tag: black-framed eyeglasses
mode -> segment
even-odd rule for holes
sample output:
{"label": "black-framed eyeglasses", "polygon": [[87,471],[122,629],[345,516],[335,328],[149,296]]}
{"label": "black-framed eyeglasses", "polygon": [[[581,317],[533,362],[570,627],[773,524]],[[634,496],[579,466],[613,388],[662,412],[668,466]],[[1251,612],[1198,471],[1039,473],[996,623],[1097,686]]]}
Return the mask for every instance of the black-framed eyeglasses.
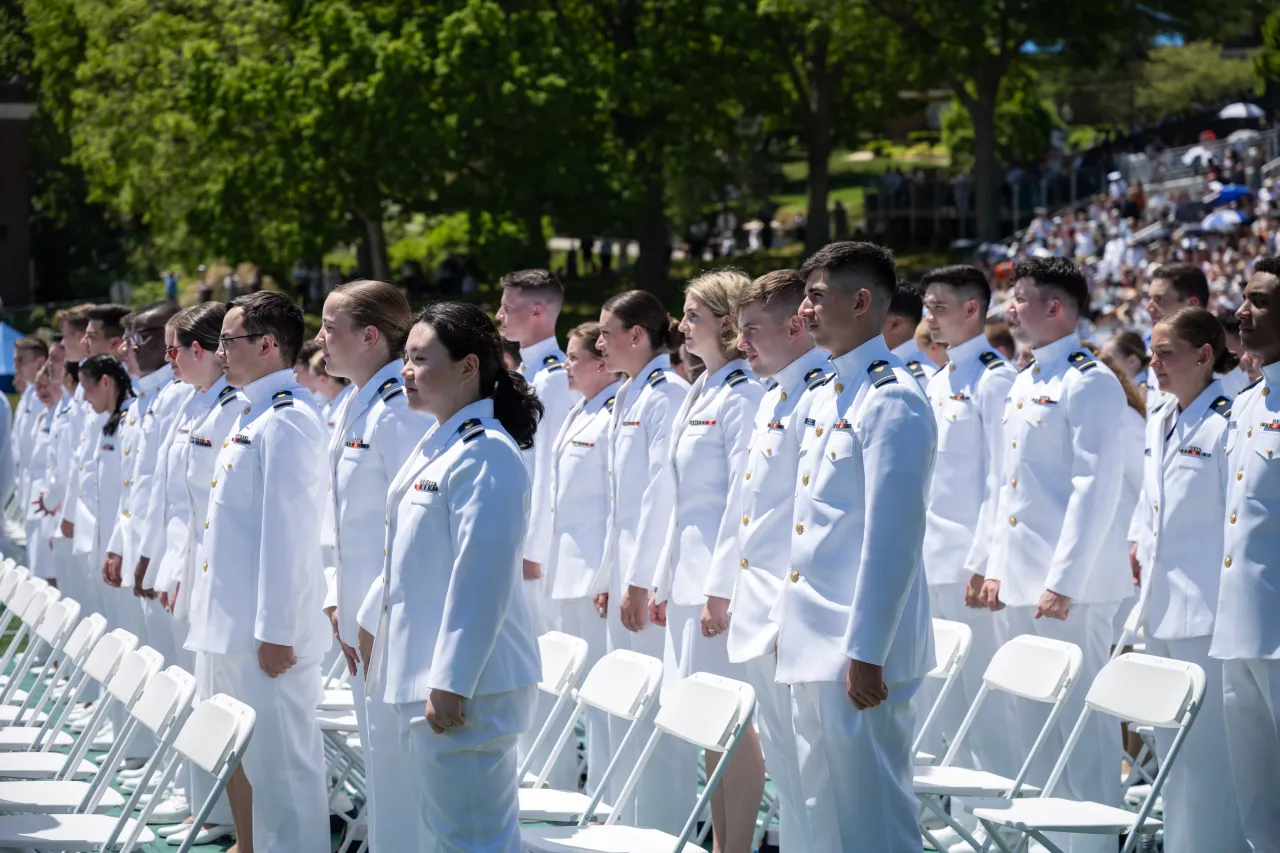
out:
{"label": "black-framed eyeglasses", "polygon": [[227,343],[237,340],[251,338],[258,338],[263,336],[267,333],[252,333],[248,334],[235,336],[219,336],[219,348],[226,350]]}

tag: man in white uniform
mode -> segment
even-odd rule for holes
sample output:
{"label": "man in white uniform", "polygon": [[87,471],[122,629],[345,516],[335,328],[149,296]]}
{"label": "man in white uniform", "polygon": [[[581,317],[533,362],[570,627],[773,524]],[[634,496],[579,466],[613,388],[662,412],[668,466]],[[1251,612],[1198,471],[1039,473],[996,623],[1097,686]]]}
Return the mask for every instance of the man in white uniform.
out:
{"label": "man in white uniform", "polygon": [[[1076,322],[1089,305],[1086,280],[1073,263],[1060,257],[1028,259],[1014,266],[1014,289],[1008,312],[1013,335],[1034,351],[1034,361],[1015,378],[1004,413],[1004,450],[999,501],[982,600],[992,611],[1008,606],[1005,616],[1011,635],[1030,633],[1077,644],[1085,656],[1078,682],[1032,772],[1032,782],[1043,784],[1082,707],[1087,689],[1108,658],[1113,640],[1112,624],[1120,601],[1132,594],[1131,573],[1127,563],[1127,522],[1117,520],[1123,473],[1120,443],[1114,439],[1127,403],[1121,385],[1112,372],[1079,345]],[[1119,747],[1117,727],[1097,714],[1077,747],[1058,790],[1064,796],[1120,806],[1116,757]],[[1017,747],[1025,758],[1045,717],[1024,705],[1015,720],[1006,721],[1011,733],[1019,729]],[[1072,852],[1112,850],[1112,837],[1076,835],[1061,845]]]}
{"label": "man in white uniform", "polygon": [[[984,335],[985,316],[991,293],[984,274],[972,266],[950,266],[933,271],[923,276],[928,322],[934,339],[947,344],[949,364],[930,379],[926,390],[938,424],[939,438],[937,461],[930,491],[923,553],[933,617],[969,624],[974,638],[960,681],[935,719],[925,749],[935,754],[954,738],[963,717],[982,684],[982,675],[1006,632],[999,627],[1005,617],[978,607],[978,596],[987,571],[988,550],[997,507],[1004,444],[1001,418],[1016,370],[998,354]],[[1000,725],[1001,696],[993,695],[984,702],[983,720],[967,735],[965,765],[1014,777],[1022,761],[1009,747],[1009,740]],[[927,713],[938,691],[927,686],[918,693],[920,714]]]}
{"label": "man in white uniform", "polygon": [[834,375],[808,396],[793,418],[803,417],[788,575],[771,617],[779,625],[777,679],[793,686],[793,718],[801,779],[814,850],[884,853],[919,849],[918,804],[912,788],[914,716],[910,698],[934,663],[927,588],[922,562],[927,493],[934,462],[937,428],[925,395],[909,371],[890,352],[879,332],[897,283],[893,255],[886,249],[868,243],[844,242],[829,245],[805,262],[806,297],[799,311],[818,347],[830,352]]}
{"label": "man in white uniform", "polygon": [[28,554],[26,564],[37,576],[44,577],[56,585],[47,546],[40,548],[38,516],[29,512],[31,502],[38,496],[31,493],[30,484],[34,478],[43,478],[43,471],[31,471],[30,462],[46,409],[35,396],[34,380],[36,373],[48,359],[49,347],[45,342],[36,337],[26,337],[14,342],[14,357],[15,384],[21,383],[24,387],[14,412],[11,447],[18,486],[15,496],[15,514],[25,522]]}
{"label": "man in white uniform", "polygon": [[1280,344],[1280,259],[1260,259],[1245,290],[1245,299],[1237,313],[1243,345],[1260,360],[1263,378],[1234,400],[1226,441],[1228,477],[1222,578],[1210,655],[1223,660],[1224,712],[1229,752],[1245,834],[1255,853],[1280,852],[1280,810],[1276,799],[1280,784],[1280,614]]}
{"label": "man in white uniform", "polygon": [[933,363],[915,341],[915,332],[923,316],[923,304],[921,292],[914,284],[900,283],[890,303],[881,331],[886,344],[893,354],[902,360],[911,374],[923,386],[936,371]]}
{"label": "man in white uniform", "polygon": [[768,388],[756,415],[746,469],[741,514],[750,521],[738,529],[738,544],[741,571],[734,587],[727,640],[729,660],[742,664],[757,695],[756,721],[766,764],[780,800],[779,847],[785,850],[813,850],[800,780],[789,686],[776,682],[776,626],[768,616],[784,585],[790,566],[790,539],[798,461],[798,439],[804,427],[793,415],[805,394],[825,381],[829,364],[826,353],[812,346],[812,338],[797,312],[804,297],[804,279],[796,271],[782,270],[757,278],[744,293],[738,311],[740,347],[755,374]]}
{"label": "man in white uniform", "polygon": [[558,278],[548,270],[530,269],[507,274],[501,278],[502,298],[496,317],[503,339],[520,344],[521,372],[545,407],[533,448],[523,452],[531,481],[531,509],[524,556],[524,571],[526,598],[535,621],[534,630],[539,634],[560,628],[560,619],[542,581],[542,568],[549,556],[552,534],[550,482],[554,440],[570,410],[581,396],[569,390],[564,365],[566,357],[556,338],[556,325],[563,303],[563,288]]}
{"label": "man in white uniform", "polygon": [[222,444],[212,480],[203,561],[194,579],[186,648],[202,654],[210,693],[224,692],[249,704],[257,713],[256,730],[229,792],[239,843],[260,853],[328,853],[330,846],[322,740],[314,715],[321,693],[320,661],[331,642],[331,630],[321,610],[326,586],[318,537],[325,485],[324,455],[328,432],[291,370],[304,333],[302,309],[278,292],[262,291],[233,300],[224,320],[218,353],[229,383],[240,388],[245,405]]}

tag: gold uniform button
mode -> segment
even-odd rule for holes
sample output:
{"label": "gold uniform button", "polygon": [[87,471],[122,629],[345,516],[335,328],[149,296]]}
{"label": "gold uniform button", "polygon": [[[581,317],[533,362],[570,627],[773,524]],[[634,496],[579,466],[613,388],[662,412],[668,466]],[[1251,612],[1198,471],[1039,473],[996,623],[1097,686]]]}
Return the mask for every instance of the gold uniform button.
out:
{"label": "gold uniform button", "polygon": [[1270,391],[1270,387],[1263,387],[1262,392],[1262,396],[1264,397],[1269,396]]}
{"label": "gold uniform button", "polygon": [[129,481],[126,479],[123,481],[123,485],[127,487],[129,485]]}
{"label": "gold uniform button", "polygon": [[1239,480],[1237,481],[1242,480],[1243,475],[1243,471],[1238,471],[1236,475],[1236,479]]}
{"label": "gold uniform button", "polygon": [[1041,372],[1041,368],[1037,366],[1037,367],[1033,368],[1033,374],[1038,376]]}
{"label": "gold uniform button", "polygon": [[787,395],[785,391],[780,392],[780,401],[781,401],[785,402],[787,398]]}
{"label": "gold uniform button", "polygon": [[807,486],[809,483],[809,479],[810,479],[808,474],[806,474],[802,476],[802,484]]}
{"label": "gold uniform button", "polygon": [[387,550],[384,546],[383,551],[385,557],[387,553]]}
{"label": "gold uniform button", "polygon": [[815,431],[815,435],[820,437],[823,433],[823,427],[819,426],[820,427],[817,427]]}
{"label": "gold uniform button", "polygon": [[1156,503],[1153,503],[1153,510],[1157,512],[1159,511],[1159,506],[1158,502],[1154,502]]}
{"label": "gold uniform button", "polygon": [[1237,515],[1234,513],[1232,513],[1229,518],[1229,522],[1232,524],[1235,524],[1237,520]]}
{"label": "gold uniform button", "polygon": [[232,463],[226,463],[226,466],[225,466],[228,471],[232,470]]}
{"label": "gold uniform button", "polygon": [[207,519],[204,523],[204,529],[209,529],[209,522]]}
{"label": "gold uniform button", "polygon": [[1247,429],[1246,434],[1247,438],[1252,436],[1252,429],[1251,427]]}
{"label": "gold uniform button", "polygon": [[243,414],[244,414],[248,415],[251,410],[251,406],[246,406],[243,410]]}
{"label": "gold uniform button", "polygon": [[1224,561],[1224,566],[1229,568],[1232,564],[1232,560],[1230,556],[1227,556]]}
{"label": "gold uniform button", "polygon": [[224,441],[222,445],[223,449],[228,447],[230,442],[228,441]]}
{"label": "gold uniform button", "polygon": [[837,394],[841,393],[844,389],[844,387],[841,383],[837,383],[835,387]]}
{"label": "gold uniform button", "polygon": [[792,570],[790,574],[790,579],[793,584],[799,581],[800,575],[798,571]]}
{"label": "gold uniform button", "polygon": [[1023,403],[1022,401],[1018,401],[1016,405],[1017,410],[1018,409],[1022,409],[1023,407]]}
{"label": "gold uniform button", "polygon": [[949,371],[954,373],[957,369],[957,368],[955,364],[951,364],[949,367]]}
{"label": "gold uniform button", "polygon": [[1017,443],[1016,439],[1011,442],[1012,449],[1017,447]]}
{"label": "gold uniform button", "polygon": [[217,484],[217,482],[216,478],[211,480],[211,488],[215,488]]}
{"label": "gold uniform button", "polygon": [[749,516],[745,515],[742,518],[742,524],[745,526],[749,524]]}
{"label": "gold uniform button", "polygon": [[771,455],[772,451],[772,447],[766,447],[766,454]]}
{"label": "gold uniform button", "polygon": [[136,424],[136,419],[134,418],[130,418],[129,422],[130,426]]}
{"label": "gold uniform button", "polygon": [[384,517],[384,525],[389,527],[389,517]]}
{"label": "gold uniform button", "polygon": [[803,534],[805,528],[803,524],[796,524],[795,529],[797,534]]}
{"label": "gold uniform button", "polygon": [[204,562],[202,566],[202,571],[207,573],[208,569],[208,563]]}
{"label": "gold uniform button", "polygon": [[748,561],[745,557],[740,560],[740,566],[744,569],[748,567]]}
{"label": "gold uniform button", "polygon": [[124,454],[125,456],[129,456],[131,452],[131,448],[126,448]]}
{"label": "gold uniform button", "polygon": [[1015,527],[1017,523],[1016,517],[1011,516],[1008,521],[1011,527]]}
{"label": "gold uniform button", "polygon": [[127,518],[132,516],[131,515],[131,511],[127,509],[126,509],[122,511],[122,515]]}
{"label": "gold uniform button", "polygon": [[1011,478],[1010,484],[1012,488],[1016,488],[1017,484],[1017,478],[1015,478],[1017,477]]}
{"label": "gold uniform button", "polygon": [[751,474],[752,473],[748,472],[745,475],[745,480],[748,481],[751,479]]}

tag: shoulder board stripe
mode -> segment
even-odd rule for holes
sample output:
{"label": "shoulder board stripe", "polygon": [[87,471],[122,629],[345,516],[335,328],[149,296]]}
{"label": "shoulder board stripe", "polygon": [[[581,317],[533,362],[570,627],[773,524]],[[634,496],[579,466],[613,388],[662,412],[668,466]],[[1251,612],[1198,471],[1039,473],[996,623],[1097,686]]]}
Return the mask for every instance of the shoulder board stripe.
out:
{"label": "shoulder board stripe", "polygon": [[377,388],[375,393],[381,395],[385,392],[394,387],[400,387],[401,383],[397,378],[391,377],[386,380]]}
{"label": "shoulder board stripe", "polygon": [[485,431],[482,426],[474,429],[466,434],[462,438],[462,442],[466,443],[481,436]]}
{"label": "shoulder board stripe", "polygon": [[998,353],[991,351],[985,351],[979,355],[979,361],[988,369],[994,369],[1008,364]]}
{"label": "shoulder board stripe", "polygon": [[731,387],[734,387],[739,384],[748,380],[748,377],[744,371],[740,369],[735,369],[726,376],[724,382]]}
{"label": "shoulder board stripe", "polygon": [[[816,368],[814,371],[810,371],[810,374],[817,373],[817,377],[807,383],[807,387],[810,391],[828,383],[834,374],[829,374]],[[806,379],[809,378],[807,374]]]}
{"label": "shoulder board stripe", "polygon": [[544,367],[545,372],[549,373],[559,371],[564,371],[565,369],[563,364],[557,362],[557,363]]}
{"label": "shoulder board stripe", "polygon": [[234,393],[228,394],[221,399],[219,405],[221,406],[225,406],[233,400],[235,399],[234,389],[232,389]]}
{"label": "shoulder board stripe", "polygon": [[898,380],[892,372],[872,382],[874,388],[878,388],[890,384],[896,384]]}
{"label": "shoulder board stripe", "polygon": [[647,376],[647,384],[651,387],[655,387],[663,382],[667,381],[665,373],[661,368],[656,368]]}
{"label": "shoulder board stripe", "polygon": [[1263,381],[1261,377],[1260,378],[1250,383],[1241,390],[1241,394],[1251,389],[1259,384]]}
{"label": "shoulder board stripe", "polygon": [[562,363],[560,358],[553,354],[546,355],[542,361],[543,366],[548,367]]}
{"label": "shoulder board stripe", "polygon": [[889,367],[889,362],[884,360],[875,360],[867,367],[867,373],[873,377],[877,377],[887,371],[891,371]]}
{"label": "shoulder board stripe", "polygon": [[608,411],[612,412],[616,399],[616,395],[607,399],[603,405]]}
{"label": "shoulder board stripe", "polygon": [[915,378],[920,379],[926,378],[926,373],[921,364],[918,361],[912,360],[905,363],[905,365],[908,370]]}
{"label": "shoulder board stripe", "polygon": [[1034,358],[1024,366],[1019,372],[1022,372],[1032,367],[1036,363]]}
{"label": "shoulder board stripe", "polygon": [[1229,418],[1231,413],[1231,409],[1232,403],[1231,399],[1225,396],[1220,396],[1211,404],[1210,409],[1221,416]]}
{"label": "shoulder board stripe", "polygon": [[1072,367],[1083,373],[1096,367],[1097,363],[1090,353],[1083,351],[1078,351],[1073,353],[1068,359]]}
{"label": "shoulder board stripe", "polygon": [[292,407],[294,404],[292,399],[282,399],[272,404],[272,409],[278,409],[286,407]]}
{"label": "shoulder board stripe", "polygon": [[462,422],[457,431],[459,433],[465,433],[474,428],[483,426],[481,422],[478,418],[468,418]]}
{"label": "shoulder board stripe", "polygon": [[228,397],[236,393],[237,388],[227,385],[219,393],[217,399],[219,401],[223,401]]}
{"label": "shoulder board stripe", "polygon": [[293,396],[291,391],[286,389],[277,392],[273,394],[271,399],[275,400],[287,398],[292,398]]}

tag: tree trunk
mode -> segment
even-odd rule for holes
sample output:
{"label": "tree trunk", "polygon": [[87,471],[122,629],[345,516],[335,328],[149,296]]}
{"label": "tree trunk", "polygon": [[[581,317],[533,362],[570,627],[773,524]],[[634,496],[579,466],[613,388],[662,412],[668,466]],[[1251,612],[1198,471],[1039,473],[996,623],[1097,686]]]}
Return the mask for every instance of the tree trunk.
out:
{"label": "tree trunk", "polygon": [[826,65],[825,44],[812,60],[807,116],[808,132],[807,158],[808,162],[808,211],[805,235],[805,257],[811,256],[830,241],[829,211],[827,205],[830,187],[830,174],[829,163],[832,146],[831,132],[833,101],[831,74]]}
{"label": "tree trunk", "polygon": [[973,177],[977,234],[978,239],[988,241],[1001,239],[1000,216],[999,171],[996,153],[995,116],[999,85],[999,77],[993,80],[978,79],[976,89],[976,99],[966,99],[966,106],[970,113],[974,129],[974,149],[975,159]]}
{"label": "tree trunk", "polygon": [[361,215],[365,228],[364,241],[368,256],[368,273],[372,279],[385,282],[390,282],[390,271],[387,246],[382,220],[380,216],[367,216]]}
{"label": "tree trunk", "polygon": [[529,261],[529,267],[547,269],[550,265],[550,254],[547,240],[543,230],[542,216],[540,211],[529,211],[523,218],[526,233],[527,253]]}
{"label": "tree trunk", "polygon": [[[660,164],[651,161],[644,177],[644,189],[643,208],[637,220],[638,232],[639,255],[635,268],[635,283],[638,288],[652,292],[661,299],[665,296],[666,287],[668,230],[665,209],[665,186]],[[620,264],[621,258],[614,258],[615,268]]]}

